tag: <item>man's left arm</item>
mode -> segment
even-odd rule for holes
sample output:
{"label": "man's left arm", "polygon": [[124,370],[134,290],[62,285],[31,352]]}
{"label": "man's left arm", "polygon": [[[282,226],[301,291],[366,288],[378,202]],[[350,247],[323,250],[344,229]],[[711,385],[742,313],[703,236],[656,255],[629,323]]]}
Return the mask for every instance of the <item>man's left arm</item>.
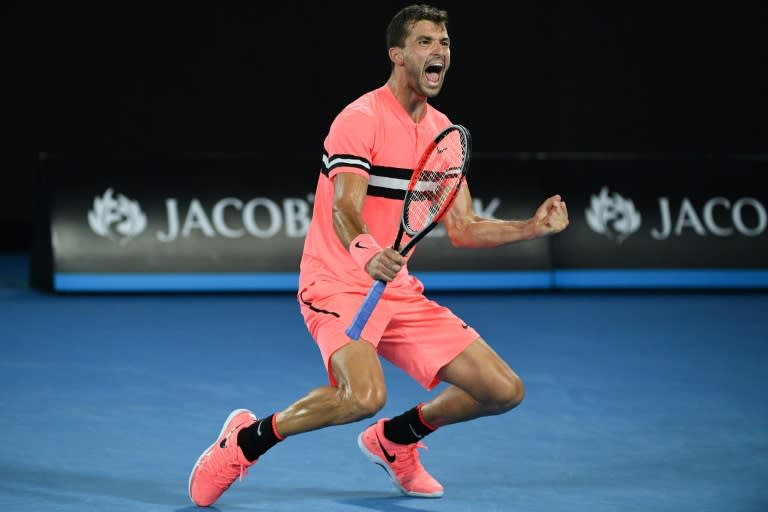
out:
{"label": "man's left arm", "polygon": [[452,245],[463,248],[490,248],[558,233],[565,229],[569,223],[569,219],[566,204],[559,195],[554,195],[546,199],[537,209],[533,216],[526,220],[504,220],[484,217],[477,214],[474,209],[471,195],[465,183],[460,190],[454,203],[443,219],[443,222]]}

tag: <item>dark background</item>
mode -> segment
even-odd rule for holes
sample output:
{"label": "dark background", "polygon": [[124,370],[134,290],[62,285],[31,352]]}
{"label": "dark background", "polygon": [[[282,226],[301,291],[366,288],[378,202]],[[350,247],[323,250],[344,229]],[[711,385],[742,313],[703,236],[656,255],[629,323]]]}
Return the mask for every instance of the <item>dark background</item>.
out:
{"label": "dark background", "polygon": [[[405,2],[334,2],[225,4],[113,3],[83,7],[67,4],[6,3],[2,8],[4,150],[0,191],[0,250],[26,250],[31,242],[34,217],[39,204],[37,174],[39,153],[85,155],[120,152],[243,155],[318,155],[329,122],[342,106],[362,93],[383,84],[389,71],[384,40],[385,24]],[[476,153],[536,157],[550,153],[666,153],[702,155],[768,154],[766,56],[766,8],[759,2],[700,2],[671,0],[665,3],[519,2],[436,2],[448,10],[453,62],[444,91],[433,103],[472,131]],[[316,169],[295,170],[298,179],[314,180]]]}

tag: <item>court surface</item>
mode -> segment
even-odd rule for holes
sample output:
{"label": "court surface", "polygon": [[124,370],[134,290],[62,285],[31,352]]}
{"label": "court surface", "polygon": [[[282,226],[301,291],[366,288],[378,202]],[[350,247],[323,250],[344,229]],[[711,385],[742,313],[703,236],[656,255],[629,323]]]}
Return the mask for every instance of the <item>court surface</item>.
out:
{"label": "court surface", "polygon": [[[442,294],[435,296],[475,327],[519,373],[527,385],[527,399],[511,413],[442,429],[427,438],[421,460],[445,486],[445,497],[433,500],[400,497],[382,470],[366,460],[357,448],[355,438],[368,421],[291,437],[266,454],[212,509],[223,511],[410,511],[741,512],[768,510],[768,293],[527,293],[508,294]],[[267,416],[326,380],[320,357],[303,324],[291,294],[54,296],[27,289],[22,259],[5,259],[0,275],[0,511],[108,511],[175,512],[195,510],[187,496],[187,481],[193,462],[213,440],[231,409],[245,407]],[[381,415],[392,416],[432,396],[385,362],[390,398]]]}

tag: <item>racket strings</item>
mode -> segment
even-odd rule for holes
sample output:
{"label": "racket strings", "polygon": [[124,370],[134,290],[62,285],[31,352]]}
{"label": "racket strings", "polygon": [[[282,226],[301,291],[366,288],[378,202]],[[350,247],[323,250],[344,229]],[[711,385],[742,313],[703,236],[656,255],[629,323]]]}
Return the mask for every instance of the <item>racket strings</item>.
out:
{"label": "racket strings", "polygon": [[466,152],[466,143],[460,132],[453,132],[438,143],[423,163],[416,179],[411,185],[411,189],[407,199],[405,220],[406,228],[411,232],[418,232],[427,227],[437,217],[442,214],[443,208],[452,198],[461,181],[463,175],[462,168]]}

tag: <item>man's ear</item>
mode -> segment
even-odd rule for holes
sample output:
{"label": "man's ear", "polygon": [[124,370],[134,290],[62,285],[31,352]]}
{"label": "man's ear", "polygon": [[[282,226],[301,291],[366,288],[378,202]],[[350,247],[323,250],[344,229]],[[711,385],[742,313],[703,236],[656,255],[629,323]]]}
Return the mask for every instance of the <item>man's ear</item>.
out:
{"label": "man's ear", "polygon": [[404,61],[403,52],[402,48],[397,47],[393,47],[389,49],[389,56],[391,61],[398,65],[402,65]]}

